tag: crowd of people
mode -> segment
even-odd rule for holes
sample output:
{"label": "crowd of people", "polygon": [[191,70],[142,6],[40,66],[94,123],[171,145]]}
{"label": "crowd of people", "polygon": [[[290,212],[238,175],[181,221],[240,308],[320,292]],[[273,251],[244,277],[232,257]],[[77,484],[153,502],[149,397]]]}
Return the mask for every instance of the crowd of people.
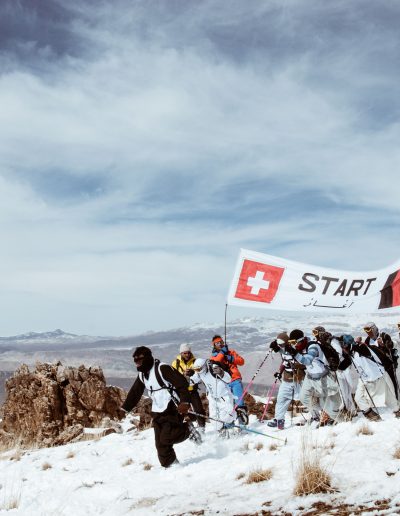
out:
{"label": "crowd of people", "polygon": [[[361,411],[366,418],[373,421],[380,421],[379,407],[390,407],[396,418],[400,418],[399,392],[396,372],[398,365],[398,352],[389,334],[381,332],[372,321],[364,326],[365,338],[345,334],[338,336],[333,335],[322,326],[316,326],[308,338],[301,329],[279,333],[269,346],[267,356],[272,353],[280,354],[281,362],[279,369],[274,375],[275,381],[280,383],[276,401],[274,418],[266,424],[282,431],[285,427],[285,416],[290,405],[299,400],[308,410],[307,424],[315,421],[317,426],[324,426],[351,419]],[[249,421],[240,367],[246,362],[239,353],[229,347],[220,335],[215,335],[212,340],[212,348],[209,358],[195,358],[189,343],[180,345],[180,352],[170,366],[153,357],[151,350],[143,345],[135,349],[133,358],[139,374],[129,392],[122,408],[126,412],[131,411],[138,403],[146,389],[152,403],[152,415],[156,447],[161,466],[168,467],[177,462],[173,445],[188,439],[201,443],[206,421],[213,421],[221,437],[227,437],[231,428],[245,428]],[[198,388],[200,384],[204,385],[208,402],[208,416],[204,409]]]}

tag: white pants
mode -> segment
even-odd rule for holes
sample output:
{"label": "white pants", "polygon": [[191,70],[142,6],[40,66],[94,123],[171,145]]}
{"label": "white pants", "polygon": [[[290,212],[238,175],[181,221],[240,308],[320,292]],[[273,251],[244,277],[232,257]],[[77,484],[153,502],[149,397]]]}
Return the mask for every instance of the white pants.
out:
{"label": "white pants", "polygon": [[226,397],[217,398],[217,399],[210,397],[208,398],[209,402],[209,414],[211,418],[215,418],[220,420],[220,422],[216,422],[217,428],[218,430],[222,428],[223,423],[229,424],[234,422],[236,415],[234,409],[234,402],[233,397],[224,396]]}
{"label": "white pants", "polygon": [[396,398],[393,384],[387,372],[385,371],[384,375],[376,380],[371,382],[364,381],[364,384],[359,378],[355,396],[355,400],[358,406],[361,410],[366,411],[374,406],[369,396],[371,396],[376,407],[381,407],[385,406],[395,411],[399,409],[399,403]]}
{"label": "white pants", "polygon": [[299,400],[301,384],[294,382],[289,382],[283,381],[280,385],[277,397],[275,411],[275,419],[280,420],[284,420],[286,412],[292,400]]}
{"label": "white pants", "polygon": [[328,414],[330,418],[335,420],[337,418],[340,407],[341,401],[338,384],[333,377],[331,372],[323,378],[317,380],[313,380],[306,376],[303,382],[300,394],[300,399],[302,402],[308,409],[311,414],[319,408],[324,410]]}

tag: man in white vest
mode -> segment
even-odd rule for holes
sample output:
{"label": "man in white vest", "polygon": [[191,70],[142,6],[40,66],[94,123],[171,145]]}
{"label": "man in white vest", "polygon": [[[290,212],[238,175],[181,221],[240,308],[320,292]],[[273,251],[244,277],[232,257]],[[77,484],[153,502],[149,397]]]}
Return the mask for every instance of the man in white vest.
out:
{"label": "man in white vest", "polygon": [[190,429],[183,416],[187,413],[190,407],[190,396],[186,379],[169,365],[161,362],[153,357],[150,349],[144,346],[140,346],[133,352],[133,358],[139,374],[130,390],[122,407],[124,411],[131,411],[140,400],[146,387],[149,396],[152,401],[152,413],[155,441],[159,460],[161,465],[166,468],[178,462],[172,445],[185,441],[190,435]]}

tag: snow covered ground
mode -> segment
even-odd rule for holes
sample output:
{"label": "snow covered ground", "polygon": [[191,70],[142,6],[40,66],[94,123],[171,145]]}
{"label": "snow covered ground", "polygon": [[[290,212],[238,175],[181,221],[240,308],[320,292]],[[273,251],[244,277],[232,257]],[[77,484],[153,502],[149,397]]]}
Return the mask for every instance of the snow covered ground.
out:
{"label": "snow covered ground", "polygon": [[[365,421],[362,417],[352,423],[341,423],[336,426],[311,430],[307,427],[291,426],[289,413],[287,420],[288,428],[283,431],[272,430],[252,419],[249,427],[276,437],[287,438],[287,444],[261,435],[243,433],[225,441],[217,437],[213,425],[208,425],[204,443],[198,446],[188,441],[175,446],[180,464],[166,470],[159,466],[154,445],[152,428],[143,432],[126,431],[131,425],[129,415],[124,424],[124,433],[110,435],[97,441],[88,441],[50,449],[27,451],[20,456],[16,451],[2,452],[0,459],[0,507],[19,506],[9,510],[0,510],[0,514],[48,516],[53,515],[162,515],[269,514],[274,515],[333,514],[328,508],[342,506],[343,514],[350,514],[358,506],[365,507],[358,514],[400,514],[400,460],[393,457],[394,452],[400,445],[400,420],[395,420],[391,413],[384,413],[384,422],[368,423],[373,435],[358,435],[358,431]],[[332,477],[332,484],[336,491],[330,494],[297,497],[293,495],[296,472],[301,454],[301,443],[306,433]],[[272,479],[259,483],[246,484],[246,477],[254,468],[271,468]],[[321,512],[310,512],[312,506],[319,508]]]}

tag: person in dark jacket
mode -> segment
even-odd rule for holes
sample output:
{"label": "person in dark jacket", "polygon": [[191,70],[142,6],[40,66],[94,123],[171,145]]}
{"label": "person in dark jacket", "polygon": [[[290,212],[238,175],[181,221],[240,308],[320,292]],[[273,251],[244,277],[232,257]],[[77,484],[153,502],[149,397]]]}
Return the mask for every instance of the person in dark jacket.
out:
{"label": "person in dark jacket", "polygon": [[129,412],[138,404],[146,388],[152,401],[152,415],[155,438],[155,443],[160,463],[163,467],[167,468],[173,464],[178,462],[172,445],[185,441],[190,435],[190,429],[184,418],[190,407],[190,396],[186,379],[168,364],[161,363],[153,357],[150,349],[144,346],[140,346],[133,352],[133,359],[139,373],[122,406],[123,410]]}

